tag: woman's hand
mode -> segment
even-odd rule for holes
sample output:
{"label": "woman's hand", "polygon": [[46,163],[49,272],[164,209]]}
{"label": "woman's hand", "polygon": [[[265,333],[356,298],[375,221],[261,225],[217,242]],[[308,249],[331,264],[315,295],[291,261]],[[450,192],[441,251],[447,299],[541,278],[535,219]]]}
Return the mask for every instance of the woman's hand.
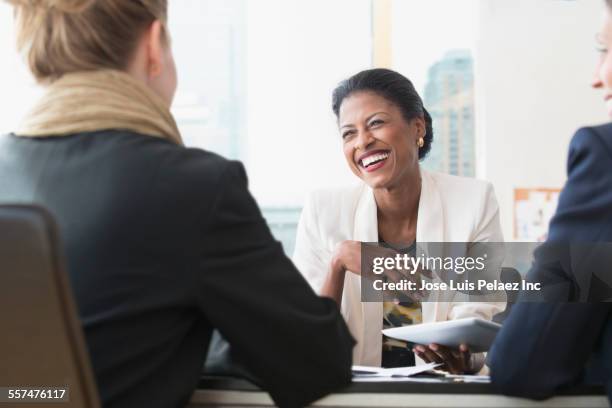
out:
{"label": "woman's hand", "polygon": [[340,304],[344,285],[344,278],[347,270],[353,271],[360,274],[361,268],[361,243],[358,241],[343,241],[336,245],[327,275],[320,293],[321,296],[329,297],[335,300],[337,304]]}
{"label": "woman's hand", "polygon": [[[340,303],[342,295],[346,270],[358,275],[362,275],[362,242],[358,241],[345,240],[337,244],[334,250],[329,270],[321,291],[321,295],[330,297]],[[407,273],[393,269],[386,269],[384,275],[389,281],[396,282],[403,280],[410,280],[415,282],[416,287],[420,287],[421,271],[414,274]],[[377,257],[386,258],[384,257],[393,258],[397,255],[397,251],[380,246],[368,246],[367,256],[368,260]],[[426,295],[418,290],[414,290],[403,294],[416,300],[421,300]],[[370,279],[383,277],[383,275],[374,275],[371,273],[366,273],[366,277]],[[388,293],[392,297],[395,293]]]}
{"label": "woman's hand", "polygon": [[346,240],[337,244],[332,255],[331,269],[335,271],[350,271],[357,274],[361,274],[361,241],[356,241]]}
{"label": "woman's hand", "polygon": [[417,345],[412,349],[416,355],[428,363],[443,363],[442,369],[448,371],[452,374],[469,374],[474,372],[474,368],[472,366],[471,354],[467,345],[465,344],[461,344],[458,350],[439,345],[434,343],[428,346],[422,345]]}
{"label": "woman's hand", "polygon": [[[331,266],[332,270],[338,271],[342,270],[351,272],[358,275],[362,275],[362,255],[363,243],[358,241],[345,240],[336,245],[332,258]],[[365,255],[370,263],[373,258],[393,258],[399,253],[395,250],[378,245],[368,245],[367,253]],[[395,269],[385,269],[384,275],[393,281],[398,281],[403,278],[404,279],[412,277],[406,275],[406,272],[399,271]],[[423,272],[419,270],[415,275],[419,275]]]}

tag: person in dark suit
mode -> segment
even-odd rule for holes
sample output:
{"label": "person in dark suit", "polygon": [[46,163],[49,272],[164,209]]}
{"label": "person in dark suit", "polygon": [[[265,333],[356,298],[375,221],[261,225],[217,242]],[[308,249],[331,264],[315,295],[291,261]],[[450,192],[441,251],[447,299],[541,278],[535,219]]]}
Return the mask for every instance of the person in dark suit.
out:
{"label": "person in dark suit", "polygon": [[81,0],[15,0],[19,42],[38,81],[45,85],[45,93],[17,132],[0,137],[0,203],[32,203],[44,206],[56,217],[65,248],[68,269],[102,402],[105,407],[184,407],[196,387],[213,329],[217,329],[232,346],[232,353],[281,407],[303,406],[350,382],[353,340],[334,300],[316,296],[274,239],[248,188],[244,166],[206,151],[184,147],[169,108],[176,86],[176,74],[166,27],[166,0]]}
{"label": "person in dark suit", "polygon": [[[547,242],[535,252],[534,264],[526,279],[546,283],[543,297],[534,302],[519,301],[512,309],[494,343],[489,358],[492,382],[497,389],[505,394],[542,398],[550,396],[560,389],[579,383],[591,383],[604,384],[612,402],[612,276],[610,269],[612,258],[612,124],[580,129],[572,139],[569,150],[567,183],[560,195],[557,211],[550,224]],[[601,56],[593,86],[604,91],[604,97],[609,113],[612,118],[612,52],[608,51],[612,44],[612,1],[607,0],[608,7],[603,28],[599,36],[601,44]]]}

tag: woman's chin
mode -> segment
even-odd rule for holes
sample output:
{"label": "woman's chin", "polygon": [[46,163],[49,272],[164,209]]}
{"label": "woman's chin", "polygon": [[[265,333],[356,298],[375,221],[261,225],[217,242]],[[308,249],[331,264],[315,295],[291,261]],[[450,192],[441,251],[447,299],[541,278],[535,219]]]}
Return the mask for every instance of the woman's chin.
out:
{"label": "woman's chin", "polygon": [[387,177],[377,176],[369,176],[371,177],[366,177],[362,178],[365,183],[371,188],[374,189],[379,189],[388,187],[389,181]]}

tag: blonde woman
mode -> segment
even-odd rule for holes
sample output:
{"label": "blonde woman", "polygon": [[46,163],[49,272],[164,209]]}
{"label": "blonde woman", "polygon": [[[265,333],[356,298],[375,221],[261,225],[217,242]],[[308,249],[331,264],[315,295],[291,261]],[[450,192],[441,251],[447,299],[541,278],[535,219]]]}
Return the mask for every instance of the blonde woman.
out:
{"label": "blonde woman", "polygon": [[177,80],[167,24],[166,0],[14,0],[19,45],[34,76],[47,90],[16,133],[0,137],[0,203],[33,203],[46,207],[57,219],[65,247],[69,272],[102,401],[105,407],[184,407],[196,386],[213,328],[217,328],[232,346],[233,354],[261,383],[279,406],[303,406],[350,381],[351,351],[354,343],[334,301],[316,296],[274,240],[247,188],[243,165],[202,150],[185,148],[170,110]]}

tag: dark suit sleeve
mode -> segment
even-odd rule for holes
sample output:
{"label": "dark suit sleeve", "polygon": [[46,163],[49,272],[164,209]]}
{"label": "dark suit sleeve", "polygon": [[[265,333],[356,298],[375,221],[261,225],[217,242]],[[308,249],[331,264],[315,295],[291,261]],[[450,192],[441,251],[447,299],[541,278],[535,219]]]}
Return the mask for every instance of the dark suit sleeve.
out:
{"label": "dark suit sleeve", "polygon": [[302,406],[350,382],[353,340],[335,303],[330,299],[317,296],[284,253],[281,246],[272,236],[254,200],[248,191],[246,177],[243,167],[239,162],[229,162],[220,182],[218,197],[213,211],[206,217],[198,278],[200,307],[207,318],[230,343],[233,355],[257,378],[279,406]]}
{"label": "dark suit sleeve", "polygon": [[491,350],[489,363],[493,385],[500,391],[507,394],[541,398],[550,396],[557,390],[580,380],[585,366],[602,331],[603,326],[610,311],[610,303],[565,303],[570,298],[576,295],[575,285],[580,276],[593,272],[579,268],[586,263],[577,264],[561,258],[558,262],[550,262],[550,252],[559,251],[560,245],[587,245],[591,243],[612,241],[612,163],[609,148],[594,130],[581,128],[573,138],[570,146],[568,162],[568,180],[560,196],[558,207],[549,227],[549,238],[542,248],[536,252],[533,266],[528,275],[529,280],[558,282],[566,280],[568,290],[552,292],[546,303],[519,303],[514,306]]}

